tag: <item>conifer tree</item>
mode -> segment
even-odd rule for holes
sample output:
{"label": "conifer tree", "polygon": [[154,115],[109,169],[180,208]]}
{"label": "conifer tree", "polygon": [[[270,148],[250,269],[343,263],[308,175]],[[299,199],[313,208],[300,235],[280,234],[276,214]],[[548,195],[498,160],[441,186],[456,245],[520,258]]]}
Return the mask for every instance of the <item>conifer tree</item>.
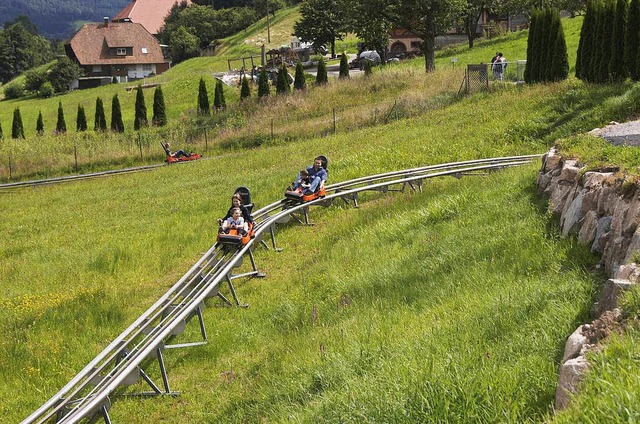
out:
{"label": "conifer tree", "polygon": [[339,78],[349,78],[349,66],[346,52],[343,52],[341,58],[340,63]]}
{"label": "conifer tree", "polygon": [[25,137],[23,124],[21,116],[20,109],[17,107],[14,111],[12,126],[12,138],[15,139],[21,138],[24,139]]}
{"label": "conifer tree", "polygon": [[134,130],[140,130],[148,125],[147,115],[147,111],[144,97],[142,85],[138,85],[137,89],[135,106]]}
{"label": "conifer tree", "polygon": [[556,9],[551,12],[551,18],[553,22],[554,34],[555,32],[554,43],[552,46],[552,53],[550,70],[547,81],[559,81],[567,78],[569,71],[569,64],[567,48],[565,37],[559,12]]}
{"label": "conifer tree", "polygon": [[[44,124],[42,114],[40,110],[39,113],[37,120],[36,127],[36,133],[39,137],[40,136],[44,135]],[[1,139],[1,135],[0,137]]]}
{"label": "conifer tree", "polygon": [[247,79],[245,74],[245,76],[243,76],[240,93],[240,100],[241,102],[250,97],[251,93],[249,84]]}
{"label": "conifer tree", "polygon": [[605,4],[603,16],[603,22],[601,36],[601,56],[599,62],[599,68],[598,82],[604,83],[610,80],[609,67],[612,46],[614,41],[612,38],[613,34],[613,24],[615,20],[615,4],[612,0],[608,0]]}
{"label": "conifer tree", "polygon": [[533,69],[535,64],[534,53],[535,45],[535,41],[537,38],[537,33],[539,26],[539,14],[537,9],[531,10],[530,21],[527,43],[527,48],[526,59],[527,61],[524,73],[524,79],[526,83],[530,84],[535,83],[535,81]]}
{"label": "conifer tree", "polygon": [[260,98],[265,97],[270,95],[270,91],[268,78],[267,76],[266,69],[263,68],[260,73],[258,84],[258,98]]}
{"label": "conifer tree", "polygon": [[161,86],[157,86],[154,92],[153,114],[152,121],[153,125],[158,126],[165,126],[167,123],[166,110],[163,93]]}
{"label": "conifer tree", "polygon": [[78,105],[76,121],[76,129],[78,132],[82,132],[87,130],[87,123],[85,111],[83,106],[82,105]]}
{"label": "conifer tree", "polygon": [[612,30],[611,47],[608,68],[610,79],[617,82],[623,81],[628,76],[627,67],[624,62],[625,56],[625,35],[627,24],[627,15],[628,11],[627,0],[616,0],[615,17]]}
{"label": "conifer tree", "polygon": [[590,82],[599,82],[599,64],[603,54],[602,49],[602,44],[601,39],[603,31],[603,27],[606,23],[604,21],[604,7],[601,1],[593,1],[593,8],[594,14],[593,23],[593,31],[591,52],[592,52],[589,63],[588,80]]}
{"label": "conifer tree", "polygon": [[631,0],[628,12],[627,23],[625,34],[625,64],[627,68],[627,71],[632,80],[637,81],[640,79],[640,63],[639,59],[640,51],[640,0]]}
{"label": "conifer tree", "polygon": [[96,97],[96,105],[94,119],[94,131],[106,131],[107,127],[103,101],[100,97]]}
{"label": "conifer tree", "polygon": [[369,60],[364,60],[364,74],[365,76],[369,76],[372,75],[373,71],[372,62]]}
{"label": "conifer tree", "polygon": [[224,86],[221,80],[217,79],[214,91],[214,109],[218,111],[223,110],[226,106],[226,102],[224,96]]}
{"label": "conifer tree", "polygon": [[111,122],[110,129],[115,132],[120,132],[120,133],[124,132],[124,126],[120,104],[119,99],[117,94],[115,94],[112,99],[111,110]]}
{"label": "conifer tree", "polygon": [[306,79],[301,61],[299,59],[296,65],[296,66],[294,82],[294,89],[299,91],[301,90],[305,90],[306,88]]}
{"label": "conifer tree", "polygon": [[545,64],[547,63],[549,54],[548,47],[549,34],[551,23],[548,18],[548,14],[544,11],[538,11],[539,26],[536,35],[534,50],[534,60],[532,71],[535,82],[540,82],[544,80]]}
{"label": "conifer tree", "polygon": [[594,0],[588,0],[585,14],[581,30],[577,54],[575,72],[576,77],[587,82],[589,79],[589,73],[591,57],[593,53],[593,38],[595,29],[594,26],[595,19]]}
{"label": "conifer tree", "polygon": [[316,85],[323,85],[328,84],[328,79],[326,65],[323,58],[321,57],[318,63],[317,73],[316,80]]}
{"label": "conifer tree", "polygon": [[277,94],[289,94],[291,90],[288,71],[284,62],[278,72],[276,90]]}
{"label": "conifer tree", "polygon": [[66,133],[67,130],[66,125],[63,108],[61,102],[59,102],[59,103],[56,128],[57,133]]}
{"label": "conifer tree", "polygon": [[210,116],[210,105],[207,92],[206,84],[203,78],[201,77],[199,84],[198,105],[197,115],[205,115]]}

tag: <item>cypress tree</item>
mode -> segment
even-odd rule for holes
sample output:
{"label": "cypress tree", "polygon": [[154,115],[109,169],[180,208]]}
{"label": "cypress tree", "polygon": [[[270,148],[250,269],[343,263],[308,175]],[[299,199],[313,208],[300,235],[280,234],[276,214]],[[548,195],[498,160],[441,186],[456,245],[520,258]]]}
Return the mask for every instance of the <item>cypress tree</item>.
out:
{"label": "cypress tree", "polygon": [[56,131],[59,133],[66,133],[67,130],[64,115],[63,107],[61,102],[59,102],[57,121],[56,127]]}
{"label": "cypress tree", "polygon": [[139,130],[144,127],[148,125],[147,115],[147,111],[143,92],[142,85],[138,85],[137,89],[135,106],[135,110],[134,129]]}
{"label": "cypress tree", "polygon": [[347,56],[346,52],[343,52],[340,62],[339,78],[349,78],[349,68]]}
{"label": "cypress tree", "polygon": [[625,34],[625,64],[627,68],[627,71],[633,81],[638,81],[640,78],[639,62],[640,48],[640,0],[631,0],[628,12],[627,23]]}
{"label": "cypress tree", "polygon": [[294,82],[294,89],[297,90],[305,90],[306,88],[306,79],[301,61],[299,59],[296,65],[296,66]]}
{"label": "cypress tree", "polygon": [[197,115],[205,115],[210,116],[210,105],[208,97],[206,85],[204,79],[201,77],[199,84],[198,104]]}
{"label": "cypress tree", "polygon": [[615,10],[615,18],[612,30],[611,46],[608,70],[611,80],[618,82],[623,81],[628,75],[626,66],[624,62],[625,54],[625,35],[627,24],[627,0],[617,0]]}
{"label": "cypress tree", "polygon": [[153,125],[158,126],[165,126],[167,123],[166,110],[163,93],[161,87],[162,86],[157,86],[154,92],[153,114],[152,121]]}
{"label": "cypress tree", "polygon": [[552,52],[551,65],[548,81],[558,81],[566,79],[569,72],[569,65],[567,47],[561,20],[559,12],[557,10],[553,10],[551,14],[554,24],[555,38]]}
{"label": "cypress tree", "polygon": [[547,22],[547,31],[545,37],[543,48],[547,53],[545,60],[541,61],[541,81],[546,82],[552,81],[554,80],[552,76],[553,72],[553,60],[555,53],[553,49],[556,42],[556,38],[558,34],[558,28],[560,25],[560,21],[555,20],[552,9],[545,9],[544,13],[545,19]]}
{"label": "cypress tree", "polygon": [[246,76],[243,76],[240,93],[240,100],[241,102],[245,99],[249,98],[251,94],[250,87],[247,79]]}
{"label": "cypress tree", "polygon": [[121,133],[124,132],[124,125],[122,117],[120,102],[117,94],[115,94],[112,99],[111,118],[111,125],[110,127],[112,131]]}
{"label": "cypress tree", "polygon": [[85,111],[83,106],[82,105],[78,105],[76,121],[76,130],[79,132],[86,131],[87,129],[87,123]]}
{"label": "cypress tree", "polygon": [[372,75],[373,71],[373,68],[372,63],[370,60],[366,60],[365,59],[363,68],[365,77],[366,76],[368,76]]}
{"label": "cypress tree", "polygon": [[21,138],[24,139],[25,137],[23,124],[21,116],[20,109],[17,107],[14,111],[12,126],[12,138],[15,139]]}
{"label": "cypress tree", "polygon": [[548,35],[550,30],[551,22],[546,11],[538,11],[539,15],[539,27],[536,36],[536,44],[534,48],[534,66],[532,70],[536,82],[544,81],[545,65],[548,61],[549,57],[548,45],[549,37]]}
{"label": "cypress tree", "polygon": [[100,97],[96,97],[96,106],[94,118],[94,131],[106,131],[107,127],[103,101]]}
{"label": "cypress tree", "polygon": [[[42,114],[40,110],[39,113],[37,120],[36,127],[36,133],[39,137],[40,136],[44,135],[44,124]],[[1,135],[0,137],[1,139]]]}
{"label": "cypress tree", "polygon": [[609,64],[614,40],[612,39],[613,33],[613,24],[615,20],[615,4],[612,0],[608,0],[604,7],[603,29],[601,33],[602,38],[601,55],[599,63],[599,73],[598,78],[600,83],[605,83],[611,79],[609,72]]}
{"label": "cypress tree", "polygon": [[263,68],[260,73],[258,85],[258,98],[260,98],[265,97],[270,95],[270,91],[268,78],[267,76],[266,69]]}
{"label": "cypress tree", "polygon": [[526,55],[527,61],[524,73],[524,78],[525,82],[530,84],[535,82],[532,70],[534,66],[534,49],[536,34],[539,24],[538,16],[539,16],[538,10],[534,9],[531,13],[530,18],[530,22],[527,43],[527,51]]}
{"label": "cypress tree", "polygon": [[603,27],[606,23],[604,21],[604,5],[599,1],[594,1],[593,5],[594,15],[593,23],[592,48],[592,53],[589,64],[588,81],[596,83],[600,81],[599,78],[600,61],[603,54],[602,49],[602,44],[601,39],[603,31]]}
{"label": "cypress tree", "polygon": [[594,5],[594,0],[588,0],[586,10],[580,35],[579,44],[577,52],[575,76],[581,80],[588,81],[591,56],[593,53],[593,37],[595,28],[593,24],[595,16]]}
{"label": "cypress tree", "polygon": [[224,86],[222,80],[216,80],[216,83],[214,91],[214,107],[218,112],[226,107],[226,102],[224,96]]}
{"label": "cypress tree", "polygon": [[316,80],[316,85],[323,85],[328,84],[328,79],[326,65],[323,58],[321,57],[318,63],[317,73]]}
{"label": "cypress tree", "polygon": [[290,85],[288,71],[284,62],[278,73],[276,89],[277,94],[289,94],[291,90]]}

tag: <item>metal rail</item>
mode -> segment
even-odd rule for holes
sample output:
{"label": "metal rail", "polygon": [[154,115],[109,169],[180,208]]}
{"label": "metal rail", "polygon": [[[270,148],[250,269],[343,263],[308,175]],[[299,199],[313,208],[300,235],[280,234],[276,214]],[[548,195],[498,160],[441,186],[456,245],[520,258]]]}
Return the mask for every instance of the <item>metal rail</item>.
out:
{"label": "metal rail", "polygon": [[[254,212],[255,226],[255,237],[244,246],[234,249],[215,244],[157,301],[100,353],[55,395],[23,421],[23,424],[52,422],[63,423],[73,423],[101,416],[109,424],[110,397],[119,387],[131,384],[141,378],[153,389],[149,394],[175,394],[170,388],[162,354],[165,349],[185,347],[206,343],[207,338],[202,315],[205,299],[216,295],[230,303],[220,292],[221,286],[227,282],[237,306],[241,306],[236,296],[231,280],[239,277],[262,276],[255,264],[253,249],[261,244],[268,246],[261,238],[269,231],[275,249],[274,229],[277,223],[286,222],[298,213],[302,213],[307,223],[309,206],[316,205],[328,206],[333,200],[340,199],[357,206],[357,194],[364,191],[403,191],[408,187],[419,192],[425,179],[446,176],[460,177],[529,163],[542,155],[528,155],[477,160],[434,165],[362,177],[339,183],[328,185],[326,197],[302,204],[294,203],[286,199],[279,200]],[[174,338],[182,333],[190,320],[195,317],[199,318],[202,341],[178,344],[169,344]],[[144,365],[154,359],[158,359],[163,385],[162,391],[143,370]],[[254,271],[233,276],[233,269],[241,264],[245,255],[249,256]]]}

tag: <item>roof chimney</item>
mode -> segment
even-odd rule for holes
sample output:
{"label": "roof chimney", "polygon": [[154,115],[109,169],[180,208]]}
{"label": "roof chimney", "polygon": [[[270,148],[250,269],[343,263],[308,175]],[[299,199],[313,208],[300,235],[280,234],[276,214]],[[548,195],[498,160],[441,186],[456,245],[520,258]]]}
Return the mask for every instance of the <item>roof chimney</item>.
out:
{"label": "roof chimney", "polygon": [[109,17],[103,17],[104,26],[107,27],[108,27],[109,23]]}

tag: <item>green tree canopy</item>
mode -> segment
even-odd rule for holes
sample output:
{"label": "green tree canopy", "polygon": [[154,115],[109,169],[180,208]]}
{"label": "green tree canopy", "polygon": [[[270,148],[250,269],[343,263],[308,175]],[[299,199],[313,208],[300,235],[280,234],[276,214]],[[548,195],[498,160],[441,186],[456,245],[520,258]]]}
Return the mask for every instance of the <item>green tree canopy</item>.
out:
{"label": "green tree canopy", "polygon": [[27,70],[51,61],[54,57],[49,43],[46,39],[27,30],[20,21],[16,23],[8,26],[0,33],[0,81],[5,83]]}
{"label": "green tree canopy", "polygon": [[70,84],[81,76],[81,70],[79,66],[68,58],[64,57],[57,60],[51,69],[48,79],[52,84],[56,92],[67,92]]}
{"label": "green tree canopy", "polygon": [[294,33],[300,40],[313,43],[313,46],[317,48],[321,45],[329,44],[331,47],[331,56],[336,58],[335,47],[336,39],[342,40],[343,36],[347,30],[347,18],[342,11],[340,0],[307,0],[301,5],[300,10],[301,19],[294,24]]}

